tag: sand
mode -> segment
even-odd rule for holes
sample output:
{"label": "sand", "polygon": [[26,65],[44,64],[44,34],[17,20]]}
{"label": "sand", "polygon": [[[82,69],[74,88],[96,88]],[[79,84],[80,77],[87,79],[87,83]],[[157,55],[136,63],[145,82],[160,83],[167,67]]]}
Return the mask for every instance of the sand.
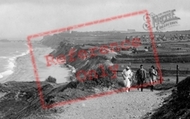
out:
{"label": "sand", "polygon": [[[48,78],[48,76],[50,76],[54,77],[58,80],[55,81],[58,83],[63,83],[69,81],[67,80],[70,74],[70,70],[69,69],[65,67],[61,67],[59,64],[50,66],[48,68],[46,65],[46,61],[45,56],[49,54],[53,49],[45,47],[42,48],[35,48],[33,51],[35,59],[35,61],[37,68],[36,70],[40,81],[46,81],[44,80]],[[14,73],[6,78],[0,83],[4,83],[8,81],[36,81],[36,77],[34,73],[33,63],[32,65],[32,63],[30,54],[27,54],[27,55],[20,57],[19,56],[16,60],[16,66],[14,70]]]}
{"label": "sand", "polygon": [[145,89],[144,88],[144,92],[137,91],[136,89],[135,89],[128,93],[126,92],[115,94],[110,95],[92,99],[88,99],[84,101],[79,102],[68,105],[63,106],[64,110],[63,113],[57,115],[53,118],[60,119],[138,119],[142,118],[145,114],[150,113],[148,112],[153,113],[152,111],[162,105],[163,98],[169,95],[158,96],[159,91],[150,92],[152,91]]}

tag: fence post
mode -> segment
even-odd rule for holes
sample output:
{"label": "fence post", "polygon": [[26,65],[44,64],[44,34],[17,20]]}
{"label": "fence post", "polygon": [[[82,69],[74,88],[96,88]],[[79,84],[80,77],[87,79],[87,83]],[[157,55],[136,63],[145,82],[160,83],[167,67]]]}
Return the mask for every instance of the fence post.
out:
{"label": "fence post", "polygon": [[186,74],[188,74],[189,68],[187,68]]}
{"label": "fence post", "polygon": [[163,81],[163,77],[159,74],[161,74],[162,70],[158,68],[157,71],[160,76],[159,79],[161,85]]}
{"label": "fence post", "polygon": [[179,78],[179,68],[177,64],[176,69],[176,84],[178,84]]}

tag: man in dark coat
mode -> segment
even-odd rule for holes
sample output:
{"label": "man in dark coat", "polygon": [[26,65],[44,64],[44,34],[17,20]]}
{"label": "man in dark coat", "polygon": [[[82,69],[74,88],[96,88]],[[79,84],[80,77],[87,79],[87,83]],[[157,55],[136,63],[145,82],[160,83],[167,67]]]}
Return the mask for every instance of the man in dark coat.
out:
{"label": "man in dark coat", "polygon": [[143,67],[143,65],[140,65],[140,70],[139,68],[136,72],[135,78],[136,76],[137,82],[137,87],[138,91],[140,87],[141,89],[141,93],[143,90],[143,84],[146,78],[146,71]]}

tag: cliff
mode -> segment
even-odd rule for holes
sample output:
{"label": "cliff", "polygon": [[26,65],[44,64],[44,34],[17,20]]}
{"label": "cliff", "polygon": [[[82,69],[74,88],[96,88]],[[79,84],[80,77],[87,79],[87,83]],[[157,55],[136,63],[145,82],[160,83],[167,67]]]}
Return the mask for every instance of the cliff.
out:
{"label": "cliff", "polygon": [[[78,99],[84,100],[88,96],[95,94],[98,92],[101,92],[112,89],[117,89],[122,87],[116,79],[116,74],[113,69],[118,69],[111,61],[112,57],[118,54],[115,52],[111,52],[108,48],[104,48],[100,50],[100,48],[96,47],[97,49],[93,51],[93,55],[89,50],[89,47],[85,47],[84,45],[76,44],[66,41],[68,42],[61,42],[57,48],[50,54],[55,58],[61,55],[65,56],[66,63],[76,68],[76,80],[63,84],[56,84],[54,78],[48,77],[53,79],[48,79],[44,82],[15,82],[15,81],[4,83],[6,84],[0,84],[0,92],[5,94],[0,98],[0,107],[4,107],[0,109],[0,119],[20,119],[29,117],[32,118],[39,118],[45,118],[42,117],[50,114],[59,112],[62,108],[55,108],[48,110],[42,109],[41,105],[41,101],[39,97],[39,89],[35,83],[41,83],[41,89],[45,104],[50,105],[57,102]],[[107,54],[100,53],[101,50]],[[75,49],[72,52],[71,49]],[[84,73],[80,73],[81,70]]]}
{"label": "cliff", "polygon": [[[113,62],[118,53],[114,51],[111,51],[109,47],[108,48],[100,47],[108,42],[104,35],[97,38],[103,38],[97,40],[104,40],[99,42],[95,39],[93,39],[96,36],[90,36],[88,33],[88,37],[84,36],[82,40],[72,34],[64,33],[66,34],[57,34],[52,36],[48,36],[44,37],[41,42],[46,45],[55,49],[54,51],[50,53],[54,58],[61,58],[58,56],[63,56],[60,60],[65,60],[67,64],[72,66],[76,69],[76,73],[74,74],[75,80],[68,83],[62,84],[56,84],[54,79],[49,79],[45,82],[37,82],[41,84],[41,89],[43,96],[45,105],[50,105],[62,101],[66,101],[76,99],[85,100],[87,96],[101,92],[114,89],[119,89],[123,86],[117,78],[117,73],[114,71],[119,68]],[[0,93],[3,93],[3,95],[0,99],[0,118],[5,119],[20,119],[28,117],[33,118],[47,118],[49,117],[44,115],[49,115],[52,113],[57,113],[62,111],[61,108],[54,108],[47,110],[42,109],[40,100],[38,92],[39,90],[35,82],[8,82],[4,84],[0,84]],[[152,117],[157,116],[161,118],[165,118],[177,116],[178,117],[189,117],[189,110],[185,110],[189,108],[188,100],[189,100],[189,85],[189,77],[177,86],[177,94],[176,92],[167,100],[165,105],[158,110]],[[122,35],[124,36],[117,38],[121,40],[125,39],[126,34]],[[109,39],[109,42],[117,40],[115,36],[114,39]],[[182,111],[176,113],[178,108]],[[137,36],[137,33],[132,35]],[[182,101],[185,103],[178,103]],[[91,39],[85,39],[90,37]],[[169,112],[168,109],[172,109]]]}
{"label": "cliff", "polygon": [[190,82],[190,77],[187,77],[177,85],[176,86],[172,91],[172,94],[167,98],[165,100],[163,104],[160,108],[156,109],[154,114],[151,117],[151,119],[174,119],[178,118],[183,119],[188,119],[190,116],[190,101],[189,103],[190,97],[189,93],[190,91],[190,86],[189,88]]}

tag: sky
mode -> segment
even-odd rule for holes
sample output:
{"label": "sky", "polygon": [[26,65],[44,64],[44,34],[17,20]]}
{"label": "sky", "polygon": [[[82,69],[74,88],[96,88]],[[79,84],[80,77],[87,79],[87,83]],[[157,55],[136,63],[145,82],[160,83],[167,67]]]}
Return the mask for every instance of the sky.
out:
{"label": "sky", "polygon": [[[190,16],[190,6],[189,8],[190,0],[128,0],[68,0],[0,0],[0,34],[0,38],[7,39],[26,39],[28,35],[34,34],[51,30],[56,29],[63,28],[69,26],[92,21],[96,20],[110,17],[124,14],[141,10],[147,10],[151,13],[158,14],[166,11],[175,9],[175,15],[180,18],[177,26],[166,29],[167,30],[189,30],[190,26],[189,22]],[[145,31],[142,27],[145,21],[143,19],[143,15],[139,15],[137,16],[131,17],[100,24],[76,29],[78,31],[105,31],[120,30],[127,31],[127,29],[134,29],[137,31]]]}

